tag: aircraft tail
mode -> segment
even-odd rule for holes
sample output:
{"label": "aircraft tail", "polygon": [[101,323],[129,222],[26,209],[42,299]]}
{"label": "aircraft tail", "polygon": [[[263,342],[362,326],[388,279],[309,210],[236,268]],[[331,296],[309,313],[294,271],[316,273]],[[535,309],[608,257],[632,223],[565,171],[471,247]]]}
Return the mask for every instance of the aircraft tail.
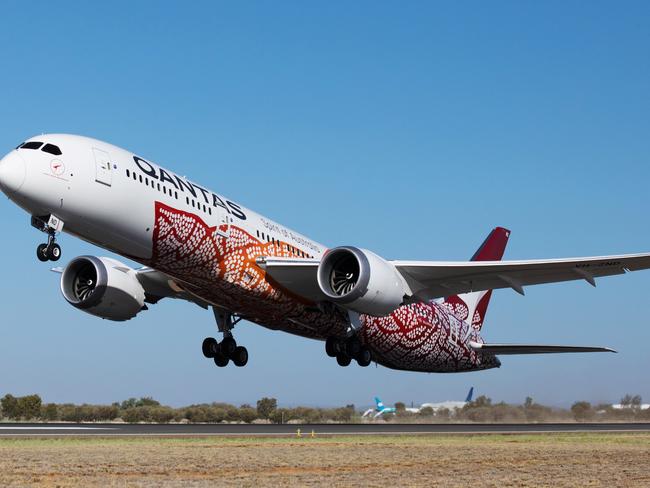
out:
{"label": "aircraft tail", "polygon": [[[493,290],[484,290],[486,291],[475,292],[451,296],[446,298],[442,303],[451,311],[460,318],[466,321],[473,327],[478,330],[482,328],[484,319],[491,296]],[[491,232],[479,248],[471,258],[472,261],[498,261],[502,259],[510,234],[510,230],[500,227],[495,227]]]}
{"label": "aircraft tail", "polygon": [[471,387],[465,400],[466,403],[468,403],[472,401],[473,394],[474,390],[474,387]]}
{"label": "aircraft tail", "polygon": [[374,397],[374,398],[376,405],[376,409],[379,411],[381,411],[385,409],[385,405],[383,403],[378,397]]}

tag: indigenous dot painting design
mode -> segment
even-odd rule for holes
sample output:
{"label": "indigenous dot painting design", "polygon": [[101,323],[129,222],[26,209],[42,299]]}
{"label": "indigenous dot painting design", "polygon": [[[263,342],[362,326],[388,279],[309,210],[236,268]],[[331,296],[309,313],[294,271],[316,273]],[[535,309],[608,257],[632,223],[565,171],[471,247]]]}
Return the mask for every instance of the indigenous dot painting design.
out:
{"label": "indigenous dot painting design", "polygon": [[[199,216],[156,202],[152,257],[148,265],[175,278],[189,291],[202,299],[233,311],[247,319],[265,327],[315,339],[324,339],[330,336],[344,337],[348,323],[342,314],[324,314],[302,298],[292,294],[273,282],[255,262],[259,256],[297,257],[284,243],[262,242],[239,227],[226,224],[210,227]],[[389,316],[380,318],[362,315],[360,338],[372,350],[374,361],[391,368],[417,371],[444,372],[484,369],[500,365],[494,356],[477,354],[466,345],[469,340],[480,341],[477,330],[453,315],[461,309],[450,310],[447,305],[432,302],[402,306]]]}
{"label": "indigenous dot painting design", "polygon": [[263,243],[238,227],[225,224],[209,227],[199,216],[156,202],[151,266],[179,280],[184,288],[208,302],[216,304],[240,314],[247,319],[273,329],[279,329],[306,337],[315,338],[332,335],[342,335],[346,327],[345,317],[325,315],[316,310],[301,298],[284,291],[265,276],[265,272],[254,261],[260,256],[295,257],[285,244],[275,242]]}
{"label": "indigenous dot painting design", "polygon": [[389,316],[379,318],[367,316],[363,316],[362,336],[365,343],[369,345],[373,352],[373,358],[383,365],[396,369],[431,372],[454,372],[493,368],[501,365],[495,356],[476,352],[467,346],[469,341],[482,342],[477,330],[455,316],[444,304],[431,302],[412,304],[400,307]]}

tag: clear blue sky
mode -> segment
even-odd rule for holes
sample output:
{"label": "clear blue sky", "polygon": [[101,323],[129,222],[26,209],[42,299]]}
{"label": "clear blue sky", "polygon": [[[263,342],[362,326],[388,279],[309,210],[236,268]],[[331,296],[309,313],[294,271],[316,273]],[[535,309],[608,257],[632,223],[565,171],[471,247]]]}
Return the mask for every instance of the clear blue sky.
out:
{"label": "clear blue sky", "polygon": [[[77,133],[110,141],[177,171],[327,245],[361,245],[391,259],[467,259],[492,227],[500,224],[513,230],[506,258],[539,258],[650,251],[649,209],[650,159],[650,3],[646,2],[304,2],[10,2],[1,4],[0,146],[7,152],[27,137],[43,132]],[[34,248],[44,237],[29,226],[29,217],[2,196],[0,394],[39,392],[47,401],[106,402],[147,394],[173,406],[206,401],[250,402],[269,394],[284,404],[368,404],[376,393],[388,403],[462,399],[470,385],[493,399],[520,402],[527,394],[544,403],[565,405],[575,400],[615,401],[629,391],[650,400],[650,319],[647,312],[650,271],[601,280],[595,290],[584,282],[528,288],[526,298],[507,290],[495,292],[483,332],[487,341],[601,345],[617,348],[620,354],[505,357],[501,370],[451,375],[396,372],[381,368],[340,367],[323,353],[323,345],[242,322],[236,329],[237,339],[248,347],[251,357],[248,367],[219,369],[201,356],[200,341],[215,330],[211,313],[190,304],[167,300],[124,325],[99,320],[70,307],[60,295],[57,276],[36,260]],[[63,235],[64,262],[81,253],[106,255],[105,251]]]}

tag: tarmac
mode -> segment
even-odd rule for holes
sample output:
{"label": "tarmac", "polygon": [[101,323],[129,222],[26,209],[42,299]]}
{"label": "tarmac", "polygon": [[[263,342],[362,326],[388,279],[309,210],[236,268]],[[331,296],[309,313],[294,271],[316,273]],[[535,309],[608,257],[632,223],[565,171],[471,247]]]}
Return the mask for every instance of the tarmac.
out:
{"label": "tarmac", "polygon": [[238,436],[243,437],[254,436],[258,437],[309,436],[313,433],[320,436],[343,435],[424,435],[447,434],[524,434],[593,432],[650,432],[650,423],[551,423],[529,424],[410,424],[388,423],[338,424],[116,424],[26,423],[0,423],[0,437],[39,437],[92,436],[103,437],[116,436],[169,437]]}

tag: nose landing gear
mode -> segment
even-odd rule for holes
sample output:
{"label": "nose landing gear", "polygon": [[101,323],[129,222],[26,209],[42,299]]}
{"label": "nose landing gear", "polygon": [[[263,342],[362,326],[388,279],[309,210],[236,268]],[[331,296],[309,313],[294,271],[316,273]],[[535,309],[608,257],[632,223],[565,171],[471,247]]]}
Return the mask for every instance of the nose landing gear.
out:
{"label": "nose landing gear", "polygon": [[248,352],[246,348],[242,346],[238,346],[233,336],[231,331],[235,324],[241,320],[241,317],[235,317],[231,312],[225,311],[216,307],[213,307],[214,314],[217,321],[219,331],[223,333],[224,337],[222,341],[218,342],[215,338],[209,337],[204,340],[202,346],[203,355],[207,358],[212,358],[217,366],[222,367],[227,366],[230,360],[238,367],[242,367],[246,365],[248,361]]}
{"label": "nose landing gear", "polygon": [[61,231],[64,223],[58,217],[51,215],[43,218],[32,217],[32,226],[40,230],[48,235],[48,239],[47,243],[39,244],[36,251],[37,258],[42,262],[51,261],[58,261],[60,258],[62,253],[61,248],[56,242],[56,233]]}

